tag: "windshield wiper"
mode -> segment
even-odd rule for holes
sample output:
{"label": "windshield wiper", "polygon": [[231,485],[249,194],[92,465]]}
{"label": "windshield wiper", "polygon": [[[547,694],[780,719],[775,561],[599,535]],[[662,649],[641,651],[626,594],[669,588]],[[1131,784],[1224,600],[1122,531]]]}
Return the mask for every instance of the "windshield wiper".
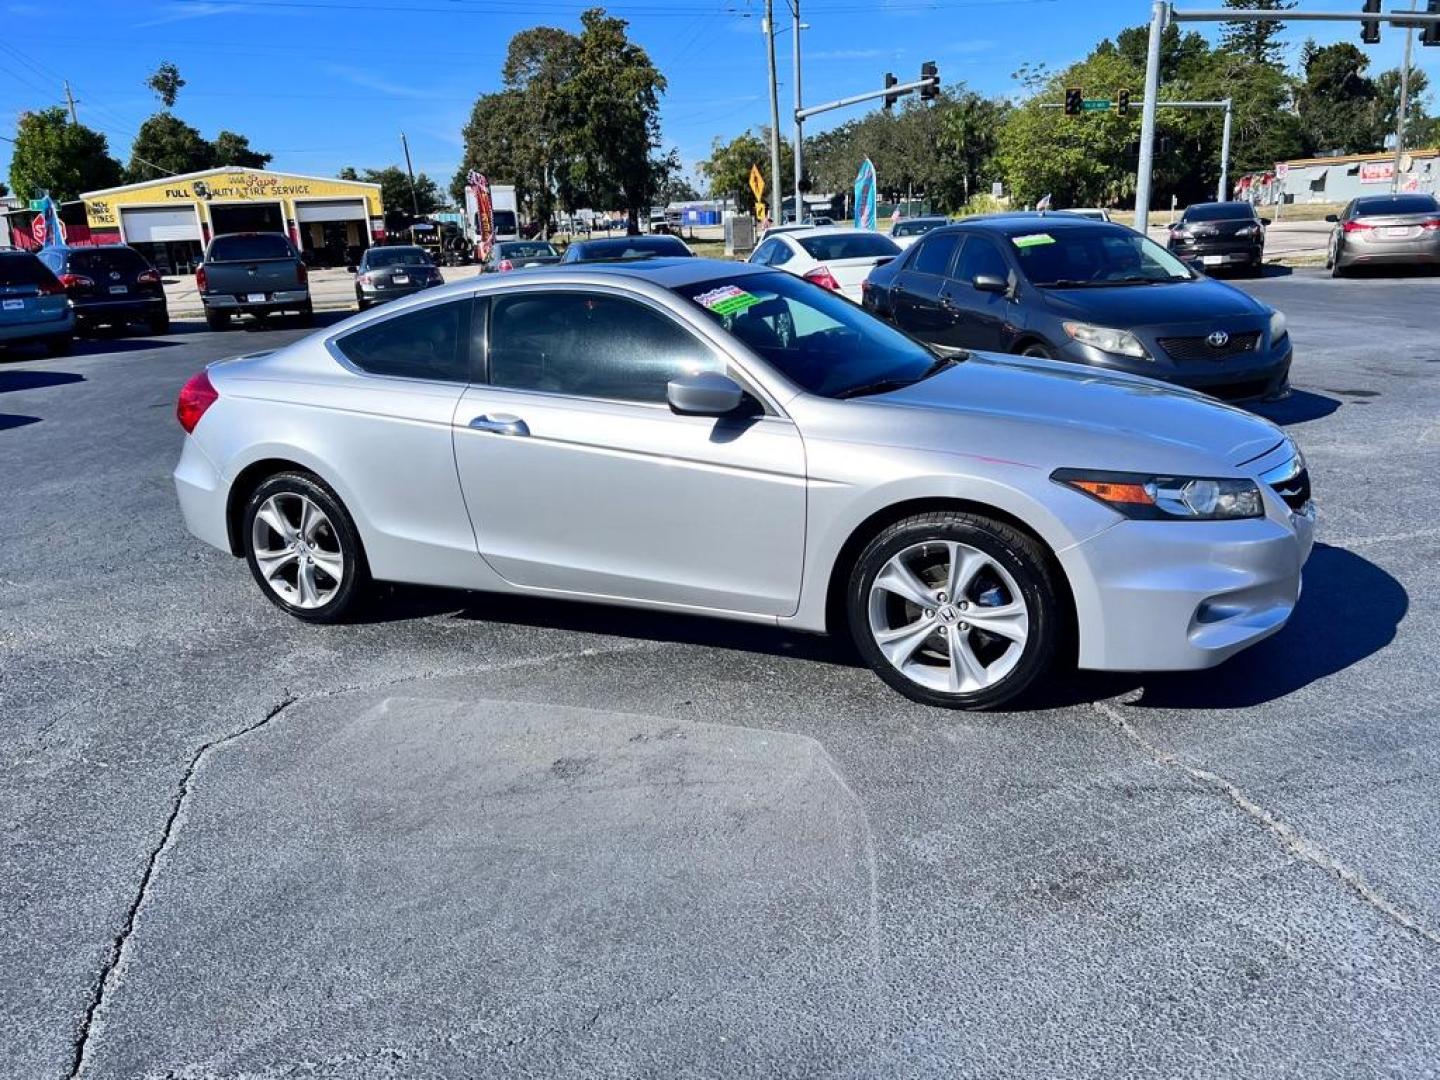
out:
{"label": "windshield wiper", "polygon": [[910,379],[888,378],[858,385],[838,392],[833,396],[837,399],[845,399],[862,396],[885,393],[905,388],[920,380]]}

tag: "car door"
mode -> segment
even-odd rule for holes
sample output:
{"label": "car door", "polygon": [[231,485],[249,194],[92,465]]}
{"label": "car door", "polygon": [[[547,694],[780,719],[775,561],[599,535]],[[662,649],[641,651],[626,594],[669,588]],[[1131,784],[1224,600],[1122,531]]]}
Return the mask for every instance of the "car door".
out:
{"label": "car door", "polygon": [[1011,267],[991,237],[973,233],[968,235],[951,274],[944,282],[941,291],[941,302],[952,319],[952,333],[944,343],[966,348],[994,351],[1006,351],[1010,334],[1013,303],[1004,293],[976,289],[974,283],[977,276],[988,275],[1010,281]]}
{"label": "car door", "polygon": [[941,291],[963,238],[962,234],[951,232],[939,232],[925,236],[915,244],[903,267],[893,280],[892,310],[895,323],[900,328],[924,341],[952,344],[955,331],[953,312],[947,310],[942,302]]}
{"label": "car door", "polygon": [[666,382],[684,372],[713,369],[744,378],[705,330],[649,298],[614,290],[540,286],[494,295],[488,310],[486,382],[468,387],[455,414],[455,457],[481,555],[494,571],[516,586],[598,597],[774,616],[795,611],[802,567],[806,499],[803,444],[792,422],[772,407],[741,418],[678,416],[666,404]]}

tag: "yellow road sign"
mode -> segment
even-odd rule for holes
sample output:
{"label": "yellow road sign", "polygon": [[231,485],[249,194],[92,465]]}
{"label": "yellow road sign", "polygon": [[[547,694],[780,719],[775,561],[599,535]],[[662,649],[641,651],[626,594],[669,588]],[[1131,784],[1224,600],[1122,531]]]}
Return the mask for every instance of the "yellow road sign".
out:
{"label": "yellow road sign", "polygon": [[755,216],[757,220],[764,219],[767,215],[767,209],[763,201],[758,200],[755,204]]}
{"label": "yellow road sign", "polygon": [[763,200],[765,187],[765,181],[757,165],[753,165],[749,175],[749,187],[753,194],[757,202]]}

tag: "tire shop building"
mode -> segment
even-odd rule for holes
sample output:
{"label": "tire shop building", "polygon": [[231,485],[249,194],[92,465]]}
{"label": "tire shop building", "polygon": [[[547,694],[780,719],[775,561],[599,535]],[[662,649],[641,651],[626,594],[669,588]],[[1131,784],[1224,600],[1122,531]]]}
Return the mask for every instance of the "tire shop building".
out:
{"label": "tire shop building", "polygon": [[334,266],[357,262],[362,251],[384,236],[384,210],[378,184],[234,167],[219,168],[85,193],[81,195],[92,244],[124,243],[136,248],[165,273],[184,273],[198,264],[205,245],[216,235],[237,232],[277,232],[287,234],[311,266]]}

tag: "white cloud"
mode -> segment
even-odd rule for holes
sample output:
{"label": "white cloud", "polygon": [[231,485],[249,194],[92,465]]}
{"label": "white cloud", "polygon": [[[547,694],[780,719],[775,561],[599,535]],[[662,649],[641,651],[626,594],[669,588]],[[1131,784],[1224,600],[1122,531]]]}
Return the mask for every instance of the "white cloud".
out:
{"label": "white cloud", "polygon": [[246,10],[244,5],[236,3],[212,2],[206,2],[188,3],[170,3],[161,14],[153,18],[134,24],[136,28],[152,27]]}
{"label": "white cloud", "polygon": [[419,99],[433,97],[431,93],[407,84],[398,83],[373,74],[365,70],[344,65],[328,64],[325,68],[327,73],[360,88],[370,90],[389,96]]}

